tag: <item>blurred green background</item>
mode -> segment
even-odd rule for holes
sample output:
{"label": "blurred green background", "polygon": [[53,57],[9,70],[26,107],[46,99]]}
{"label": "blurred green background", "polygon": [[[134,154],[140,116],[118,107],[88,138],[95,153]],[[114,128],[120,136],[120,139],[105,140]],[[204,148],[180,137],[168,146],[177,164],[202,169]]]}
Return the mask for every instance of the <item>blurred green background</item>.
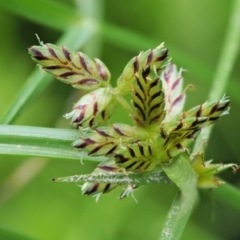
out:
{"label": "blurred green background", "polygon": [[[97,204],[93,198],[81,195],[79,186],[72,184],[51,182],[52,177],[72,175],[91,172],[97,163],[75,161],[42,159],[0,155],[0,229],[6,229],[6,236],[0,239],[11,239],[7,231],[20,234],[16,239],[23,235],[23,239],[53,240],[100,239],[158,239],[169,208],[177,190],[176,186],[147,186],[139,188],[135,193],[137,203],[130,197],[121,201],[117,199],[122,189],[103,196]],[[207,99],[222,47],[223,42],[228,26],[233,1],[204,0],[200,1],[146,0],[99,1],[88,7],[91,11],[101,17],[103,22],[110,23],[133,33],[138,33],[145,40],[140,49],[136,48],[142,44],[136,41],[135,48],[122,43],[128,41],[127,35],[111,40],[115,32],[111,32],[106,40],[104,35],[95,36],[80,49],[93,57],[101,58],[111,70],[113,85],[127,62],[140,51],[155,47],[157,43],[165,42],[175,63],[187,70],[184,74],[185,84],[194,84],[196,90],[188,91],[186,109],[202,103]],[[38,43],[35,33],[45,42],[55,43],[63,33],[60,28],[48,27],[20,14],[10,5],[15,3],[12,1],[0,2],[0,27],[1,31],[0,44],[1,48],[0,63],[0,118],[2,118],[19,90],[36,66],[27,53],[27,48]],[[220,202],[213,192],[217,191],[201,190],[199,201],[186,227],[182,239],[209,240],[222,239],[235,240],[240,239],[240,213]],[[82,93],[55,80],[38,98],[29,105],[13,123],[17,125],[66,128],[73,127],[62,116],[71,110],[72,104]],[[231,114],[219,121],[214,128],[207,150],[207,159],[212,159],[216,162],[228,163],[233,162],[240,164],[239,149],[240,94],[239,71],[240,58],[238,57],[231,75],[226,93],[232,100]],[[68,8],[73,8],[78,11],[82,4],[88,5],[88,1],[60,0],[47,1],[62,4]],[[240,187],[239,174],[228,171],[220,176],[225,180],[238,188]],[[126,113],[119,109],[113,117],[111,122],[130,122]],[[23,8],[27,2],[37,4],[42,1],[23,0]],[[53,19],[47,19],[50,23]]]}

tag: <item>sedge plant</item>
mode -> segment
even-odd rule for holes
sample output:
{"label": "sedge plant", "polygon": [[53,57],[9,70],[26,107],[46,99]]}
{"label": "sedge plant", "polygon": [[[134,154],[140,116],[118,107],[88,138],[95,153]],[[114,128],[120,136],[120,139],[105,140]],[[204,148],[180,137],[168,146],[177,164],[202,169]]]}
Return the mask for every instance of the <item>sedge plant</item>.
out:
{"label": "sedge plant", "polygon": [[[221,99],[201,104],[188,110],[183,110],[188,86],[183,90],[183,69],[179,69],[172,62],[167,49],[161,44],[155,48],[142,52],[128,62],[118,80],[116,88],[111,85],[111,74],[105,64],[99,59],[93,59],[81,52],[75,52],[64,46],[60,47],[52,44],[45,44],[40,42],[40,46],[33,46],[28,49],[33,60],[38,63],[41,69],[51,74],[57,79],[78,89],[88,91],[74,105],[72,111],[65,115],[79,131],[79,137],[72,144],[81,154],[100,157],[104,159],[88,177],[80,176],[65,177],[52,179],[59,182],[76,181],[85,181],[81,188],[83,194],[94,196],[97,200],[101,195],[107,193],[120,186],[124,188],[121,194],[120,199],[132,194],[134,190],[143,183],[140,178],[144,178],[147,183],[150,179],[148,173],[160,171],[167,175],[171,181],[178,186],[184,173],[174,167],[181,162],[190,168],[196,181],[192,181],[193,187],[210,188],[218,187],[222,182],[214,175],[230,167],[235,168],[235,164],[214,164],[204,159],[204,145],[203,141],[193,152],[191,146],[203,128],[213,124],[223,116],[229,113],[230,105],[230,99],[224,95]],[[110,118],[118,104],[122,105],[132,120],[132,125],[120,123],[110,123]],[[126,94],[131,96],[130,103],[125,99]],[[133,181],[130,177],[135,174],[139,177]],[[157,176],[152,182],[158,182]]]}

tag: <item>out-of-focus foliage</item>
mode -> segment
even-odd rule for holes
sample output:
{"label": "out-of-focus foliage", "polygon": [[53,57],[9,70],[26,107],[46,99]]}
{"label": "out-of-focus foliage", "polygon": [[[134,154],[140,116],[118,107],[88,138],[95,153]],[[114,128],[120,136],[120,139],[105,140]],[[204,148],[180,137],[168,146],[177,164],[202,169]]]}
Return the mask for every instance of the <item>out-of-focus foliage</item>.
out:
{"label": "out-of-focus foliage", "polygon": [[[176,186],[151,186],[143,187],[135,193],[138,203],[130,198],[120,201],[116,199],[121,190],[102,197],[98,203],[91,198],[81,195],[79,187],[71,184],[54,183],[50,181],[53,177],[86,173],[93,170],[95,163],[86,162],[82,165],[80,161],[33,159],[0,155],[0,226],[33,239],[57,239],[61,240],[90,239],[157,239],[176,191]],[[170,53],[173,59],[177,58],[177,64],[187,70],[185,84],[192,83],[198,91],[188,91],[187,109],[200,103],[205,100],[211,87],[212,79],[221,49],[229,17],[232,1],[183,1],[163,0],[115,1],[105,0],[104,5],[104,21],[127,29],[153,41],[164,42],[166,46],[170,48]],[[7,3],[0,3],[0,26],[4,31],[0,39],[1,46],[0,69],[0,119],[8,108],[9,104],[29,75],[36,68],[27,52],[27,48],[38,43],[34,34],[37,32],[43,42],[56,42],[63,32],[33,22],[6,9]],[[240,214],[233,209],[220,203],[212,192],[204,190],[200,192],[201,200],[191,217],[182,239],[203,239],[207,240],[222,239],[239,239],[240,235],[239,226]],[[63,119],[62,115],[70,109],[81,93],[55,80],[46,91],[21,114],[13,124],[49,127],[71,128],[67,120]],[[238,67],[240,59],[238,58],[234,68],[226,94],[231,97],[232,102],[230,114],[218,122],[212,133],[208,147],[206,158],[225,163],[231,162],[240,163],[238,151],[239,127],[239,102],[237,88],[231,88],[231,82],[239,86],[240,73]],[[96,44],[91,48],[91,41],[80,50],[94,57],[101,58],[111,71],[113,80],[117,79],[127,61],[138,53],[135,49],[131,51],[121,46],[123,39],[119,38],[115,43],[103,39],[95,52]],[[239,175],[228,172],[221,176],[237,187],[240,187]],[[122,109],[117,107],[117,111],[111,122],[123,122],[129,123],[129,119],[122,119]],[[69,7],[77,8],[73,0],[64,1],[54,0],[50,2],[64,3]],[[146,43],[146,49],[156,47]],[[24,0],[31,4],[32,0]],[[181,59],[178,52],[183,54]]]}

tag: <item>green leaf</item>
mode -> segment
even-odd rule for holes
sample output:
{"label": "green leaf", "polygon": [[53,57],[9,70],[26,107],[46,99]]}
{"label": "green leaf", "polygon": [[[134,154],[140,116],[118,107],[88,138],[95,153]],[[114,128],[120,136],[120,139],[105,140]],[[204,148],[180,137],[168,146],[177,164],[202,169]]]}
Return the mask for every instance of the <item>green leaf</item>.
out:
{"label": "green leaf", "polygon": [[78,138],[79,134],[77,130],[56,129],[32,127],[18,126],[0,125],[0,154],[13,155],[35,156],[52,158],[67,159],[101,161],[107,159],[103,157],[92,157],[88,156],[84,153],[76,150],[71,146],[71,143]]}
{"label": "green leaf", "polygon": [[45,0],[20,0],[22,1],[14,0],[7,1],[0,1],[0,6],[4,8],[9,11],[13,12],[16,14],[35,22],[60,30],[64,30],[70,27],[77,22],[81,21],[80,14],[75,9],[61,3],[61,4],[53,1]]}
{"label": "green leaf", "polygon": [[[37,99],[40,95],[50,84],[53,80],[52,75],[42,73],[38,68],[30,75],[27,81],[20,90],[13,100],[0,122],[3,124],[8,124],[13,123],[20,113],[31,103]],[[91,38],[95,32],[95,26],[88,22],[84,22],[80,25],[76,25],[69,29],[62,37],[58,42],[59,45],[63,45],[62,44],[71,46],[72,49],[76,50],[79,48]]]}

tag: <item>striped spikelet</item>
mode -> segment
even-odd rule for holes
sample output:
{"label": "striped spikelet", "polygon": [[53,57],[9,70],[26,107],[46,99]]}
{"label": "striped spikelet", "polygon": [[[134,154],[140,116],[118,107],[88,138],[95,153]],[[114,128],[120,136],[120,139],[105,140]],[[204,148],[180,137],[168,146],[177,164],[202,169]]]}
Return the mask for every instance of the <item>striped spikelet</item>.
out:
{"label": "striped spikelet", "polygon": [[74,105],[73,110],[69,113],[64,116],[68,119],[71,118],[72,120],[71,122],[79,127],[86,127],[95,128],[105,122],[112,114],[116,106],[116,101],[109,88],[100,88],[98,89],[93,91],[85,95]]}
{"label": "striped spikelet", "polygon": [[165,113],[164,108],[165,108],[164,93],[162,89],[162,82],[160,78],[157,70],[155,66],[147,66],[144,70],[144,68],[139,69],[137,73],[135,74],[133,83],[132,96],[132,101],[134,108],[134,113],[133,118],[138,126],[145,128],[153,128],[160,125],[165,117]]}
{"label": "striped spikelet", "polygon": [[160,44],[159,46],[154,49],[151,49],[144,52],[142,52],[137,56],[131,59],[125,67],[122,74],[121,75],[117,81],[117,91],[119,91],[123,93],[127,93],[131,91],[132,91],[132,87],[133,83],[136,79],[136,77],[142,70],[143,74],[148,72],[147,68],[155,68],[156,72],[160,73],[164,67],[164,66],[169,60],[168,53],[168,49],[164,48],[164,44]]}
{"label": "striped spikelet", "polygon": [[74,52],[65,47],[61,47],[50,44],[43,44],[40,46],[33,46],[29,48],[29,52],[31,56],[34,61],[41,65],[42,70],[52,74],[55,77],[64,83],[71,84],[74,88],[88,90],[92,90],[109,85],[111,75],[108,69],[102,61],[98,59],[93,60],[83,53],[81,52]]}

